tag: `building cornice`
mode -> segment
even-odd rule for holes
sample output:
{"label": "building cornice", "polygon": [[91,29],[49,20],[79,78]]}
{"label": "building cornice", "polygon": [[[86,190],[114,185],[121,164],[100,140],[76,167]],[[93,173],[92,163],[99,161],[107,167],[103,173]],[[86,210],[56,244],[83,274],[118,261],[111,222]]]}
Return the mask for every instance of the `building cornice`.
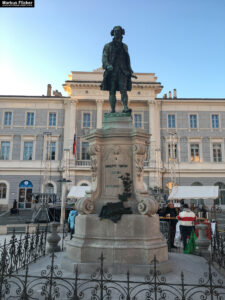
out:
{"label": "building cornice", "polygon": [[0,95],[0,99],[5,98],[3,99],[7,98],[11,99],[13,98],[17,99],[18,98],[30,98],[34,99],[49,100],[56,100],[61,99],[59,100],[66,98],[70,98],[67,96],[62,96],[58,97],[54,96],[40,96],[24,95]]}
{"label": "building cornice", "polygon": [[202,103],[211,102],[224,102],[225,100],[225,98],[166,98],[168,99],[161,98],[157,98],[155,99],[163,102],[161,103],[166,103],[166,104],[170,103],[174,103],[189,102],[204,102]]}
{"label": "building cornice", "polygon": [[[72,87],[89,87],[100,88],[101,82],[103,81],[78,81],[73,80],[73,81],[68,80],[67,79],[66,84],[63,85],[63,87],[67,87],[68,85]],[[160,91],[163,87],[160,82],[132,82],[132,87],[135,88],[147,88],[160,89]]]}

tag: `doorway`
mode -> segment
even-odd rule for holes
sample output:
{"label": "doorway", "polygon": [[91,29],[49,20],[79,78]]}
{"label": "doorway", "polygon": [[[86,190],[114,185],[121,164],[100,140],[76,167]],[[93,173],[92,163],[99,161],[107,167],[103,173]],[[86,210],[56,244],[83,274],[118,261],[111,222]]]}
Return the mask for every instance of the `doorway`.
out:
{"label": "doorway", "polygon": [[32,207],[32,192],[33,186],[31,182],[27,180],[25,180],[21,182],[19,186],[19,203],[18,208],[21,209],[31,209]]}

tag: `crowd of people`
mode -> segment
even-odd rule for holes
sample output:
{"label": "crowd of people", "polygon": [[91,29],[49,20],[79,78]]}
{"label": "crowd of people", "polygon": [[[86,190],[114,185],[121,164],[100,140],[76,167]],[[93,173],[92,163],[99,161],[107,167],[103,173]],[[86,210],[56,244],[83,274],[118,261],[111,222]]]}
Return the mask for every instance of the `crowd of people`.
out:
{"label": "crowd of people", "polygon": [[[177,223],[179,220],[179,226],[181,237],[183,244],[183,249],[185,250],[187,244],[187,240],[195,229],[196,213],[194,205],[192,204],[189,206],[181,200],[179,207],[175,207],[174,202],[169,202],[167,206],[161,207],[158,211],[159,216],[161,217],[169,223],[169,230],[168,235],[169,244],[170,248],[178,248],[175,244],[175,237],[177,230]],[[75,232],[75,218],[77,217],[78,213],[76,209],[75,204],[70,212],[67,220],[68,224],[68,228],[70,233],[70,240]],[[18,214],[19,212],[16,199],[15,198],[13,206],[10,210],[10,214]],[[206,219],[207,208],[202,205],[202,217]]]}
{"label": "crowd of people", "polygon": [[[177,224],[179,220],[179,228],[184,251],[187,245],[187,240],[190,236],[193,230],[194,232],[195,230],[195,222],[197,218],[197,212],[195,207],[193,203],[190,206],[182,201],[179,205],[179,207],[175,207],[173,202],[169,202],[167,206],[165,207],[161,207],[158,211],[158,213],[161,218],[169,223],[169,230],[168,234],[169,246],[171,248],[178,248],[175,244],[175,238],[177,230]],[[201,210],[202,214],[202,218],[206,218],[207,208],[203,205]]]}

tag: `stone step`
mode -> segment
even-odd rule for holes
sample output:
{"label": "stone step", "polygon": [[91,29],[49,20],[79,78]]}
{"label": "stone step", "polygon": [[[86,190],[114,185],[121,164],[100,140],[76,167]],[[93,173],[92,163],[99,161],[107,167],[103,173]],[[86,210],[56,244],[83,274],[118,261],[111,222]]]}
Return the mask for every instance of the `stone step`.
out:
{"label": "stone step", "polygon": [[27,228],[23,227],[14,227],[16,228],[12,227],[8,227],[7,230],[7,234],[12,234],[14,231],[15,228],[15,234],[18,234],[25,233],[25,229]]}

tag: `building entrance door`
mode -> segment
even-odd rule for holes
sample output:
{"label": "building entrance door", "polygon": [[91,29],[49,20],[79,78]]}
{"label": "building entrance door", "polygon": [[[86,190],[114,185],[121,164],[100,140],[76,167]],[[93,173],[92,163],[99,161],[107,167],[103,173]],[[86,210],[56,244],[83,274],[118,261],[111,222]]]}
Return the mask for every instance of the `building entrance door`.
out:
{"label": "building entrance door", "polygon": [[33,186],[31,182],[27,180],[25,180],[21,182],[19,186],[19,209],[31,209],[32,207],[32,190]]}

